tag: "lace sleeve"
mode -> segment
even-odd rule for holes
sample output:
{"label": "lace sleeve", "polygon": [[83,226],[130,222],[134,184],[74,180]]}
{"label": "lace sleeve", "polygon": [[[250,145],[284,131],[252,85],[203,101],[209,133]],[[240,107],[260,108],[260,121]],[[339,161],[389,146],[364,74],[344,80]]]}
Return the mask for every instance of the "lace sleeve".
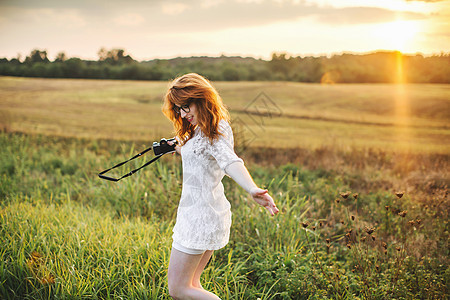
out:
{"label": "lace sleeve", "polygon": [[210,144],[209,151],[211,155],[215,158],[220,168],[226,173],[226,169],[230,164],[235,162],[239,162],[243,163],[242,159],[238,157],[234,151],[234,142],[232,130],[230,126],[227,122],[223,121],[219,124],[219,131],[223,134],[212,144]]}

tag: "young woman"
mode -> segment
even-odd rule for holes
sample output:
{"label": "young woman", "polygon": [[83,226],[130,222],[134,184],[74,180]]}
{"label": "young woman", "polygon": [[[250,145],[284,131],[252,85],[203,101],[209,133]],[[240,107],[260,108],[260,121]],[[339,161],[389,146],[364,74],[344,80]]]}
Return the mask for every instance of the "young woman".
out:
{"label": "young woman", "polygon": [[278,213],[278,209],[268,191],[257,187],[246,168],[242,160],[235,154],[234,149],[233,133],[229,124],[229,114],[216,90],[207,79],[197,74],[191,73],[175,79],[171,84],[165,96],[163,108],[163,112],[173,123],[177,136],[178,144],[175,149],[182,156],[183,178],[183,186],[177,214],[177,219],[173,231],[173,241],[168,272],[168,283],[170,295],[175,299],[219,299],[217,296],[203,289],[200,283],[200,277],[214,251],[223,247],[228,243],[231,223],[231,216],[230,205],[224,194],[224,189],[221,181],[225,174],[229,176],[248,192],[256,202],[266,208],[272,216]]}

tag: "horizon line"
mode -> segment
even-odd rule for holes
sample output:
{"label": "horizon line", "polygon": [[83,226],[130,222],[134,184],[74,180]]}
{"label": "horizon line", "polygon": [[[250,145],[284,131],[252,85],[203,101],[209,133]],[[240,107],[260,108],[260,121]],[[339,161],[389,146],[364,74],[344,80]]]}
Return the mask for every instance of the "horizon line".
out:
{"label": "horizon line", "polygon": [[[108,51],[115,49],[124,50],[124,54],[129,56],[134,60],[138,62],[145,62],[155,60],[168,60],[180,58],[219,58],[223,57],[234,58],[252,58],[256,60],[261,60],[270,61],[272,56],[275,54],[279,55],[281,54],[285,54],[287,58],[322,57],[330,58],[334,56],[338,56],[347,54],[354,55],[367,55],[377,53],[396,53],[398,52],[405,56],[415,56],[420,55],[424,57],[429,57],[446,55],[450,55],[450,51],[446,51],[442,50],[438,52],[428,53],[424,53],[419,51],[415,52],[403,52],[399,50],[391,49],[382,49],[363,51],[354,51],[348,50],[326,53],[318,53],[296,54],[285,51],[272,51],[269,58],[265,58],[261,56],[248,54],[234,54],[232,53],[228,54],[224,53],[218,54],[179,54],[171,56],[157,56],[150,58],[137,59],[123,47],[115,47],[107,48],[101,46],[99,50],[103,48]],[[31,52],[35,50],[48,52],[48,49],[36,47],[29,51],[28,55],[22,55],[22,53],[18,52],[15,57],[2,56],[1,59],[9,59],[7,60],[18,59],[22,62],[24,61],[23,56],[27,57]],[[54,57],[54,61],[59,53],[65,53],[68,59],[73,58],[79,58],[86,61],[97,61],[98,58],[95,59],[91,58],[74,55],[73,56],[67,55],[65,50],[60,50]]]}

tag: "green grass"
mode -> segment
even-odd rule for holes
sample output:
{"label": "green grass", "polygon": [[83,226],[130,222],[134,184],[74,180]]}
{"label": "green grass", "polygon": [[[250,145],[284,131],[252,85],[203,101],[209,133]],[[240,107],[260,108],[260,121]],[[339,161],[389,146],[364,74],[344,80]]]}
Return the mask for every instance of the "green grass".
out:
{"label": "green grass", "polygon": [[[115,219],[107,214],[83,207],[69,201],[63,205],[57,206],[40,202],[34,204],[25,202],[14,204],[2,211],[2,242],[9,242],[2,253],[2,260],[7,261],[3,274],[2,295],[34,298],[43,298],[60,296],[89,299],[100,298],[115,298],[132,296],[137,299],[153,298],[166,293],[165,276],[169,253],[168,246],[167,233],[159,231],[164,227],[139,219],[130,220],[125,218]],[[36,276],[32,276],[27,264],[33,250],[44,256],[40,269]],[[41,278],[50,275],[56,279],[54,284],[41,283]]]}
{"label": "green grass", "polygon": [[[328,86],[274,82],[220,82],[216,85],[233,113],[235,131],[246,125],[253,131],[236,133],[237,148],[258,185],[268,187],[281,211],[272,219],[264,209],[256,206],[240,187],[228,178],[224,179],[226,194],[232,206],[233,221],[230,244],[215,253],[202,278],[203,286],[225,299],[448,299],[449,268],[448,233],[449,202],[448,196],[448,85],[407,85],[402,92],[397,85],[340,85]],[[0,83],[0,198],[0,299],[169,299],[166,278],[172,232],[182,184],[181,163],[179,156],[167,156],[136,174],[117,183],[97,179],[98,172],[130,157],[159,138],[171,136],[171,128],[160,112],[161,98],[167,83],[152,82],[25,79],[3,77]],[[263,90],[283,109],[280,117],[248,115],[242,111]],[[409,118],[395,112],[392,97],[404,93],[410,100]],[[111,175],[120,175],[150,159],[150,155]],[[348,190],[359,195],[344,199],[338,194]],[[406,191],[402,199],[395,196],[394,191]],[[375,229],[373,234],[366,234],[366,227]],[[397,214],[406,211],[405,218]]]}
{"label": "green grass", "polygon": [[[416,199],[413,191],[398,201],[390,190],[395,189],[397,174],[409,174],[391,168],[389,161],[399,159],[380,155],[372,161],[361,162],[365,167],[345,171],[319,168],[309,169],[294,165],[271,167],[248,166],[258,185],[268,187],[282,212],[273,219],[261,208],[252,203],[244,191],[228,178],[224,180],[227,196],[232,205],[233,221],[230,244],[215,253],[203,276],[204,287],[216,293],[223,299],[332,299],[441,298],[447,295],[448,269],[448,204],[445,186],[436,185],[428,192],[422,185],[418,190],[424,189]],[[0,226],[0,278],[2,299],[84,298],[89,299],[168,299],[166,273],[171,241],[171,231],[181,190],[181,168],[179,158],[169,156],[129,178],[118,183],[103,181],[95,177],[98,171],[130,155],[138,145],[116,141],[51,137],[35,135],[1,133],[0,138],[1,201]],[[389,243],[389,256],[385,257],[378,244],[361,245],[355,254],[347,249],[344,235],[349,228],[360,233],[365,226],[375,226],[378,240]],[[354,271],[361,254],[367,256],[366,267],[373,269],[377,263],[381,271],[368,277],[367,270]],[[340,192],[349,189],[360,193],[358,200],[335,202]],[[383,209],[387,205],[409,211],[405,220]],[[423,222],[413,233],[404,223],[418,218]],[[301,227],[302,221],[316,226],[315,231]],[[394,248],[403,245],[405,255],[399,256]],[[374,172],[381,164],[388,165],[380,175]],[[348,221],[350,214],[357,215],[357,222]],[[419,168],[432,168],[423,161]],[[327,238],[331,239],[331,248],[327,249]],[[318,161],[320,153],[311,152]]]}

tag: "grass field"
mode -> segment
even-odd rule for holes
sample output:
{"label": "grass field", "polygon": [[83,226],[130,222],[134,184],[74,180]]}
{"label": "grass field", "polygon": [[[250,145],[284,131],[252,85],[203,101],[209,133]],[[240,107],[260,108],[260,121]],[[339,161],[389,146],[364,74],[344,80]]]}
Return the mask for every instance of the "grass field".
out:
{"label": "grass field", "polygon": [[[277,144],[284,148],[306,147],[313,148],[327,146],[343,148],[348,147],[390,149],[416,152],[449,153],[450,145],[450,85],[366,85],[362,84],[330,85],[272,82],[219,82],[215,83],[236,122],[236,126],[240,125],[245,138],[255,146],[265,147]],[[171,123],[161,114],[162,99],[168,83],[160,82],[33,79],[2,77],[0,81],[0,110],[3,125],[13,131],[75,137],[151,141],[160,137],[172,135]]]}
{"label": "grass field", "polygon": [[[449,123],[450,86],[446,85],[314,85],[278,82],[217,82],[217,87],[231,111],[239,156],[243,157],[257,184],[268,188],[282,211],[274,218],[252,203],[244,191],[228,178],[224,179],[226,194],[232,206],[233,224],[229,245],[215,253],[203,276],[203,286],[225,299],[448,299],[450,277],[449,258]],[[0,81],[0,256],[0,299],[169,299],[166,278],[171,238],[182,182],[180,157],[168,156],[119,183],[106,182],[96,178],[99,171],[131,156],[161,137],[171,137],[171,127],[160,111],[162,96],[168,83],[158,82],[29,79],[2,77]],[[138,167],[147,158],[133,164]]]}

